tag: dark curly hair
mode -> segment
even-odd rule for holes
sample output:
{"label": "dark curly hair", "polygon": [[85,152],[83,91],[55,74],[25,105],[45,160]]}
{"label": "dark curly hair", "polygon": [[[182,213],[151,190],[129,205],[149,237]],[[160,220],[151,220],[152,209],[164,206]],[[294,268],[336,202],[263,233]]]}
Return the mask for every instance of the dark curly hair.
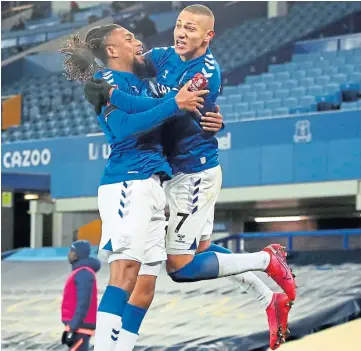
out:
{"label": "dark curly hair", "polygon": [[104,44],[106,37],[115,29],[123,27],[113,24],[103,26],[95,27],[88,32],[84,41],[80,39],[79,34],[73,34],[63,43],[63,47],[59,51],[65,55],[66,57],[63,63],[65,74],[68,80],[74,80],[80,82],[84,82],[89,79],[98,71],[102,68],[95,60],[95,57],[105,64],[107,63],[107,57]]}

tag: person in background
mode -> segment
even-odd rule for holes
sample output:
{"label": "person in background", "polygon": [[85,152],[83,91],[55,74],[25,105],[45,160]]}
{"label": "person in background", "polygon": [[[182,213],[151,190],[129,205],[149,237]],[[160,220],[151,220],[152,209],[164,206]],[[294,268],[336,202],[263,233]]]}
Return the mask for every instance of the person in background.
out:
{"label": "person in background", "polygon": [[94,332],[96,324],[97,302],[97,285],[95,273],[99,271],[100,267],[100,261],[96,258],[90,257],[91,247],[90,243],[85,240],[80,240],[74,242],[71,246],[68,255],[69,262],[72,266],[72,271],[67,280],[65,285],[61,309],[62,321],[65,326],[65,330],[62,336],[62,343],[68,346],[71,351],[87,351],[89,348],[89,341]]}

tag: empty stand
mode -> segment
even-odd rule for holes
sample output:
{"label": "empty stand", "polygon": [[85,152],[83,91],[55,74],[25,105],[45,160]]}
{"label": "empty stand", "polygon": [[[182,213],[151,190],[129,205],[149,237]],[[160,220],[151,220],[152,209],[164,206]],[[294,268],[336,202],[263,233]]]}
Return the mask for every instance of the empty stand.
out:
{"label": "empty stand", "polygon": [[361,52],[361,48],[350,50],[327,52],[320,52],[308,54],[298,54],[293,56],[292,62],[281,64],[269,65],[269,72],[260,75],[246,76],[245,83],[238,86],[224,87],[222,97],[218,102],[227,122],[253,118],[305,113],[336,109],[361,109]]}
{"label": "empty stand", "polygon": [[[249,62],[266,53],[277,49],[290,42],[299,40],[307,35],[336,21],[356,11],[361,11],[361,2],[302,2],[291,7],[287,16],[273,18],[265,20],[264,18],[248,20],[237,26],[228,29],[215,39],[212,45],[212,51],[224,71],[228,72],[245,63]],[[303,64],[306,69],[308,64],[311,69],[312,62]]]}

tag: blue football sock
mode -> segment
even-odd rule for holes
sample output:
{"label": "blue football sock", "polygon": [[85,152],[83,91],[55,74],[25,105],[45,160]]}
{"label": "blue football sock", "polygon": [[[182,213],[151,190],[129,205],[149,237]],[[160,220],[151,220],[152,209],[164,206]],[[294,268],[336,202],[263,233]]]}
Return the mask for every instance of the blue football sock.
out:
{"label": "blue football sock", "polygon": [[139,332],[140,327],[147,311],[147,310],[140,307],[135,306],[128,303],[125,307],[122,320],[122,328],[119,334],[119,342],[117,343],[115,351],[126,351],[133,350],[136,344],[138,338]]}
{"label": "blue football sock", "polygon": [[180,269],[168,275],[176,282],[191,282],[203,280],[214,279],[218,277],[219,271],[219,264],[217,256],[214,252],[204,252],[194,256],[193,260],[186,265]]}
{"label": "blue football sock", "polygon": [[139,334],[139,329],[141,325],[146,313],[147,313],[147,309],[144,309],[140,307],[132,305],[128,303],[127,303],[124,309],[124,311],[122,321],[122,328],[134,334]]}
{"label": "blue football sock", "polygon": [[118,339],[121,328],[124,309],[129,298],[129,293],[122,289],[117,287],[108,285],[106,289],[99,305],[97,314],[96,331],[94,349],[97,350],[103,350],[110,351],[115,350],[116,343]]}

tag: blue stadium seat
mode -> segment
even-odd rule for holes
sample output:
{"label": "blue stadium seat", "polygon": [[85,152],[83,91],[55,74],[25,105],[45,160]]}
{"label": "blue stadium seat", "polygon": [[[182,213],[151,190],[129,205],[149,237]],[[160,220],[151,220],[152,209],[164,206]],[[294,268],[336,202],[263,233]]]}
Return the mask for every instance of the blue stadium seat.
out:
{"label": "blue stadium seat", "polygon": [[275,92],[274,97],[277,99],[285,99],[289,97],[289,90],[285,89],[280,89]]}
{"label": "blue stadium seat", "polygon": [[360,63],[360,61],[361,57],[359,56],[348,56],[346,60],[347,64],[356,64]]}
{"label": "blue stadium seat", "polygon": [[259,95],[258,94],[260,100],[267,101],[272,99],[273,97],[273,92],[271,91],[262,91],[264,92],[260,92]]}
{"label": "blue stadium seat", "polygon": [[219,105],[223,105],[228,103],[228,97],[223,95],[221,95],[217,97],[216,103]]}
{"label": "blue stadium seat", "polygon": [[312,68],[307,71],[307,76],[309,77],[316,78],[321,76],[322,74],[322,69],[318,68]]}
{"label": "blue stadium seat", "polygon": [[248,111],[249,105],[248,107],[248,103],[244,103],[246,102],[242,103],[237,103],[235,106],[235,112],[240,113],[246,111]]}
{"label": "blue stadium seat", "polygon": [[[361,72],[356,72],[354,73],[349,75],[348,78],[348,82],[351,83],[361,83]],[[343,84],[342,82],[341,84]]]}
{"label": "blue stadium seat", "polygon": [[271,117],[272,115],[272,110],[270,109],[261,109],[263,110],[258,110],[257,113],[257,117]]}
{"label": "blue stadium seat", "polygon": [[340,91],[340,86],[339,84],[331,83],[332,84],[328,84],[324,86],[324,91],[327,95],[337,93],[335,92]]}
{"label": "blue stadium seat", "polygon": [[274,110],[273,111],[273,116],[284,116],[289,115],[289,109],[287,108],[278,108]]}
{"label": "blue stadium seat", "polygon": [[243,101],[243,99],[242,95],[238,94],[234,95],[233,94],[228,96],[228,103],[233,105],[235,104]]}
{"label": "blue stadium seat", "polygon": [[358,104],[358,102],[343,102],[341,105],[341,109],[349,110],[354,109],[358,109],[360,108]]}
{"label": "blue stadium seat", "polygon": [[308,88],[307,94],[309,95],[316,96],[321,95],[323,94],[323,90],[322,86],[316,85],[314,86],[312,86]]}
{"label": "blue stadium seat", "polygon": [[298,98],[298,99],[302,97],[306,94],[306,88],[304,87],[299,87],[291,89],[290,96],[293,97]]}
{"label": "blue stadium seat", "polygon": [[323,86],[329,83],[330,83],[331,79],[330,76],[320,76],[315,79],[315,85],[319,85]]}
{"label": "blue stadium seat", "polygon": [[340,73],[335,75],[331,78],[331,81],[334,83],[340,84],[339,85],[347,83],[347,75],[345,74]]}
{"label": "blue stadium seat", "polygon": [[301,106],[312,106],[312,105],[316,106],[315,101],[315,97],[313,96],[305,96],[301,98],[300,97],[299,104]]}
{"label": "blue stadium seat", "polygon": [[24,130],[23,136],[24,140],[29,140],[34,139],[34,135],[35,131],[33,130],[26,130],[25,132]]}
{"label": "blue stadium seat", "polygon": [[237,86],[225,86],[223,87],[223,91],[222,95],[228,96],[226,95],[236,94],[238,93],[238,89]]}
{"label": "blue stadium seat", "polygon": [[302,107],[298,106],[296,107],[290,108],[289,112],[291,113],[289,114],[299,114],[312,112],[311,111],[309,107]]}
{"label": "blue stadium seat", "polygon": [[29,115],[30,119],[33,120],[37,119],[40,115],[39,108],[35,105],[34,105],[30,108]]}
{"label": "blue stadium seat", "polygon": [[96,124],[92,124],[89,126],[88,133],[96,133],[100,131],[100,129],[98,125]]}
{"label": "blue stadium seat", "polygon": [[235,122],[239,120],[239,119],[238,115],[239,116],[237,112],[232,112],[234,113],[229,114],[226,116],[224,116],[225,123],[226,122]]}
{"label": "blue stadium seat", "polygon": [[258,75],[249,75],[251,76],[246,76],[245,79],[245,83],[248,84],[252,84],[260,82],[260,76]]}
{"label": "blue stadium seat", "polygon": [[255,92],[249,92],[245,94],[244,101],[245,102],[251,103],[252,102],[257,101],[257,93]]}
{"label": "blue stadium seat", "polygon": [[338,93],[325,95],[320,96],[316,96],[316,100],[318,103],[323,102],[330,103],[335,105],[339,105],[341,102],[341,94],[339,91]]}
{"label": "blue stadium seat", "polygon": [[273,91],[273,92],[282,88],[282,82],[271,82],[267,84],[268,89],[269,91]]}
{"label": "blue stadium seat", "polygon": [[304,70],[296,70],[298,71],[293,71],[291,74],[292,79],[297,80],[299,80],[306,77],[307,76],[307,72]]}
{"label": "blue stadium seat", "polygon": [[325,68],[330,66],[330,62],[328,60],[324,59],[318,61],[314,61],[314,68],[318,68],[323,70]]}
{"label": "blue stadium seat", "polygon": [[256,116],[256,111],[246,111],[242,113],[238,116],[240,120],[245,119],[255,118]]}
{"label": "blue stadium seat", "polygon": [[339,67],[331,66],[329,67],[325,67],[323,70],[323,75],[332,77],[334,75],[338,73],[339,69]]}
{"label": "blue stadium seat", "polygon": [[285,107],[292,108],[297,106],[297,104],[298,100],[295,98],[291,97],[286,99],[283,101],[283,107]]}
{"label": "blue stadium seat", "polygon": [[283,82],[283,88],[289,90],[296,88],[298,85],[298,81],[294,80],[288,80]]}
{"label": "blue stadium seat", "polygon": [[270,73],[265,73],[261,75],[261,82],[268,84],[274,81],[275,79],[274,74]]}
{"label": "blue stadium seat", "polygon": [[290,73],[288,72],[280,72],[275,74],[275,80],[284,82],[285,81],[289,80],[290,78]]}
{"label": "blue stadium seat", "polygon": [[252,90],[252,89],[251,85],[247,84],[241,84],[237,86],[238,95],[239,94],[244,95],[248,92],[251,92]]}
{"label": "blue stadium seat", "polygon": [[359,83],[341,84],[340,87],[341,91],[361,91],[361,82]]}
{"label": "blue stadium seat", "polygon": [[225,105],[220,105],[221,112],[223,116],[225,116],[229,114],[233,113],[233,105],[229,104]]}
{"label": "blue stadium seat", "polygon": [[285,64],[272,64],[268,66],[269,72],[274,73],[282,72],[285,71]]}
{"label": "blue stadium seat", "polygon": [[265,105],[266,109],[269,109],[274,110],[280,108],[281,108],[282,104],[282,101],[279,99],[276,99],[272,100],[266,101]]}
{"label": "blue stadium seat", "polygon": [[266,84],[261,82],[262,83],[257,83],[253,84],[252,88],[253,88],[252,90],[258,93],[264,91],[266,91],[267,87],[267,85]]}
{"label": "blue stadium seat", "polygon": [[263,109],[264,107],[264,102],[262,101],[255,101],[250,103],[249,104],[249,110],[254,110],[254,111]]}
{"label": "blue stadium seat", "polygon": [[352,64],[345,64],[347,65],[340,66],[339,69],[339,73],[346,74],[346,75],[351,74],[355,72],[355,66]]}
{"label": "blue stadium seat", "polygon": [[307,71],[313,68],[314,66],[314,62],[312,61],[302,61],[304,62],[299,62],[298,65],[299,65],[299,69],[305,70]]}
{"label": "blue stadium seat", "polygon": [[306,78],[306,77],[299,80],[299,85],[302,87],[308,88],[310,86],[314,85],[314,79],[310,77]]}

